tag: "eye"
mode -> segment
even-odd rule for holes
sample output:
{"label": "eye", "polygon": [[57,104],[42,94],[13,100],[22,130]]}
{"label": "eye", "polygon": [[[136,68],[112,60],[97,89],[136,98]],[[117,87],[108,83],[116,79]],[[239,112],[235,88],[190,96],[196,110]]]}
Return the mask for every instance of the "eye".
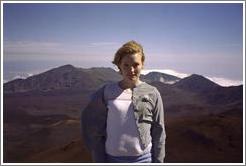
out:
{"label": "eye", "polygon": [[123,63],[124,67],[129,67],[129,64],[125,63],[124,64]]}
{"label": "eye", "polygon": [[134,63],[133,66],[135,68],[139,66],[141,64],[137,63]]}

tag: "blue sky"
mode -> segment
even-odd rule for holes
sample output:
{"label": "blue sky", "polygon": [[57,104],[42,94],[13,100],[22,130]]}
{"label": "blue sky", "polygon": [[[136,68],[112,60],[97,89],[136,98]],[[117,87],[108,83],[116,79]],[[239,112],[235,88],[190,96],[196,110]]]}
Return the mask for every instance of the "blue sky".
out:
{"label": "blue sky", "polygon": [[25,70],[29,72],[43,70],[65,64],[71,64],[76,66],[85,68],[92,67],[114,67],[111,63],[115,52],[122,44],[130,40],[135,40],[143,45],[146,56],[145,69],[169,69],[185,73],[195,73],[211,77],[219,77],[243,81],[243,8],[242,4],[231,3],[207,4],[187,4],[183,3],[171,4],[83,4],[52,4],[48,3],[38,4],[5,3],[3,7],[3,62],[4,72]]}

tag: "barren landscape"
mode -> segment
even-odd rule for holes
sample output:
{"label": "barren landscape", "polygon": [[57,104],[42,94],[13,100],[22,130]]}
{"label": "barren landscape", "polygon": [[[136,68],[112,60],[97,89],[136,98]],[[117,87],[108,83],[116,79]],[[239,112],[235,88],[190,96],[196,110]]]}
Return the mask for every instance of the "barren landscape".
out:
{"label": "barren landscape", "polygon": [[[80,130],[80,117],[81,113],[90,99],[90,95],[103,85],[107,83],[120,80],[120,75],[112,69],[108,68],[97,68],[85,69],[73,67],[72,65],[65,65],[25,79],[20,79],[8,82],[4,84],[3,113],[3,129],[4,133],[3,138],[3,158],[5,163],[18,162],[16,163],[49,162],[82,163],[92,162],[89,155],[84,146]],[[148,75],[140,77],[145,81],[158,88],[163,99],[165,114],[165,123],[167,135],[166,144],[166,155],[165,162],[174,163],[184,162],[191,163],[197,162],[200,163],[224,163],[230,162],[234,163],[243,162],[243,86],[222,87],[200,75],[194,74],[188,77],[182,79],[168,75],[157,73],[149,73]],[[171,81],[177,82],[173,84],[167,84]]]}

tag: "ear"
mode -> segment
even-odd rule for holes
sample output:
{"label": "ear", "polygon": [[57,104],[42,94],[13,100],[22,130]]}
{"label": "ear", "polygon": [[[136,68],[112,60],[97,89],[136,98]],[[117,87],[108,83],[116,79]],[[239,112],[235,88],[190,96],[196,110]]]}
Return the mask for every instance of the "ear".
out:
{"label": "ear", "polygon": [[142,62],[142,66],[141,69],[145,68],[144,67],[144,62]]}
{"label": "ear", "polygon": [[118,65],[119,72],[122,76],[122,73],[120,67]]}

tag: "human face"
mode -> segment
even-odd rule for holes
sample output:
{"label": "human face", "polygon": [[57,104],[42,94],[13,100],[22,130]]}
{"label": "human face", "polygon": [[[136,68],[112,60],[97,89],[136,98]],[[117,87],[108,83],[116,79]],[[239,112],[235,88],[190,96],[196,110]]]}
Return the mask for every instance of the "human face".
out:
{"label": "human face", "polygon": [[123,75],[123,80],[130,83],[137,83],[139,81],[140,73],[143,67],[142,57],[141,55],[136,53],[137,54],[134,54],[123,57],[120,63],[119,67],[121,71],[122,77]]}

